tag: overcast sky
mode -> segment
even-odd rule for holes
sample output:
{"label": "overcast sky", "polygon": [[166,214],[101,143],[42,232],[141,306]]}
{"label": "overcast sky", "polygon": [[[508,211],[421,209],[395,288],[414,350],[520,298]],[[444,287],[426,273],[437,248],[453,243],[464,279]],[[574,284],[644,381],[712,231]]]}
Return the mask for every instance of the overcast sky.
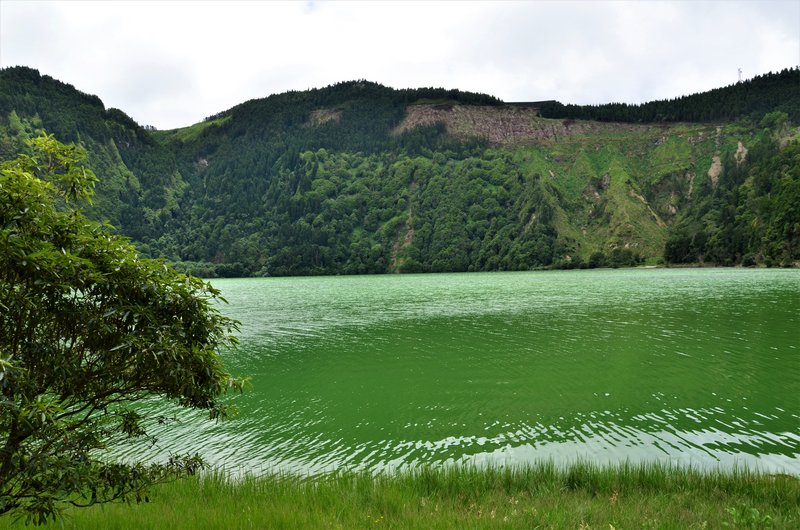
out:
{"label": "overcast sky", "polygon": [[736,83],[740,67],[744,78],[800,64],[800,0],[777,1],[513,2],[239,2],[89,2],[0,0],[0,66],[26,65],[101,98],[107,106],[120,108],[140,123],[165,129],[189,125],[244,101],[286,91],[320,87],[340,81],[366,79],[397,88],[433,86],[489,93],[509,102],[554,99],[567,103],[639,102],[673,97]]}

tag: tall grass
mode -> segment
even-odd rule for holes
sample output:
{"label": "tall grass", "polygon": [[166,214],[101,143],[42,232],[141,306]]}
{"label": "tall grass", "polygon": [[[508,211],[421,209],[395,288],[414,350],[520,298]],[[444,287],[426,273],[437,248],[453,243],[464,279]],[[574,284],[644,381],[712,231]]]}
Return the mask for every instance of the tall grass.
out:
{"label": "tall grass", "polygon": [[[310,478],[282,475],[230,477],[220,470],[155,488],[150,503],[135,505],[111,505],[67,511],[59,527],[82,529],[126,529],[367,528],[553,528],[796,528],[800,527],[800,481],[797,477],[761,474],[743,469],[730,472],[704,471],[653,464],[600,467],[583,461],[564,468],[546,462],[522,468],[482,468],[466,467],[424,468],[393,474],[340,473]],[[0,522],[0,529],[12,526],[8,520]]]}

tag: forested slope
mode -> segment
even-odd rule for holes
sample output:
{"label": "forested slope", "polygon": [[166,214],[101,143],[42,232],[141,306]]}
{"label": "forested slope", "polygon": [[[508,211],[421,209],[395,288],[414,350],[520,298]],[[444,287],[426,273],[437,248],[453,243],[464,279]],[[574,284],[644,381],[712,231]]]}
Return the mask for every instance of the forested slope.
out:
{"label": "forested slope", "polygon": [[98,97],[81,92],[71,86],[24,66],[0,70],[0,157],[7,160],[23,148],[25,139],[47,132],[65,143],[72,142],[83,145],[88,151],[88,163],[100,177],[92,211],[95,217],[107,220],[135,239],[140,239],[144,235],[139,228],[145,205],[155,209],[164,204],[175,188],[181,188],[181,176],[177,173],[174,154],[154,139],[151,134],[118,109],[106,109]]}
{"label": "forested slope", "polygon": [[[491,96],[439,89],[397,90],[361,80],[308,91],[285,93],[243,103],[192,126],[170,131],[145,131],[119,110],[104,108],[100,100],[25,67],[0,70],[0,148],[5,156],[20,149],[24,138],[43,128],[63,140],[84,143],[103,182],[93,214],[110,220],[133,238],[145,255],[164,256],[195,273],[207,275],[265,275],[494,270],[634,264],[643,261],[789,264],[798,259],[800,228],[797,129],[787,117],[798,115],[796,98],[780,96],[771,106],[763,101],[789,93],[800,76],[797,69],[723,89],[715,95],[741,99],[741,113],[726,120],[668,123],[641,118],[629,123],[544,118],[530,105],[506,105]],[[704,94],[675,100],[672,116],[683,116]]]}
{"label": "forested slope", "polygon": [[638,104],[611,103],[598,105],[565,105],[556,101],[543,102],[540,106],[544,117],[626,122],[728,122],[746,118],[756,122],[769,112],[782,111],[795,123],[800,122],[800,69],[788,68],[779,72],[763,74],[747,81],[697,94],[687,95],[667,100],[660,100]]}

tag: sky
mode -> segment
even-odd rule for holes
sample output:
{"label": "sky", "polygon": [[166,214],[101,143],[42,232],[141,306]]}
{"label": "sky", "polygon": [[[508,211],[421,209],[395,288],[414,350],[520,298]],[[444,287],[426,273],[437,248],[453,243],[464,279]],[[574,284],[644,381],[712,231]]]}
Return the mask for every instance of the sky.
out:
{"label": "sky", "polygon": [[505,101],[533,101],[550,99],[579,104],[618,102],[637,103],[689,94],[736,83],[740,68],[742,79],[800,64],[800,0],[772,1],[575,1],[317,2],[115,1],[97,2],[0,0],[0,67],[26,65],[101,98],[106,106],[120,108],[140,124],[165,129],[187,126],[248,100],[293,90],[323,87],[341,81],[365,79],[396,88],[444,87],[491,94]]}

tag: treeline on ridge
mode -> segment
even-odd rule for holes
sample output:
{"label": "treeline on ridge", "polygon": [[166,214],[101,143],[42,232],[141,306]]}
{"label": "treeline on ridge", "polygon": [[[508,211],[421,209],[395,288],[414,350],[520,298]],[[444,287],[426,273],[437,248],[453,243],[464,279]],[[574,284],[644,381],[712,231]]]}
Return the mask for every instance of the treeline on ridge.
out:
{"label": "treeline on ridge", "polygon": [[540,107],[541,116],[548,118],[647,123],[664,122],[730,122],[745,118],[757,122],[766,114],[773,111],[785,112],[794,123],[800,123],[800,67],[782,69],[780,72],[763,74],[746,81],[701,93],[678,97],[673,99],[652,101],[640,104],[612,103],[595,105],[563,104],[557,101],[541,102]]}

